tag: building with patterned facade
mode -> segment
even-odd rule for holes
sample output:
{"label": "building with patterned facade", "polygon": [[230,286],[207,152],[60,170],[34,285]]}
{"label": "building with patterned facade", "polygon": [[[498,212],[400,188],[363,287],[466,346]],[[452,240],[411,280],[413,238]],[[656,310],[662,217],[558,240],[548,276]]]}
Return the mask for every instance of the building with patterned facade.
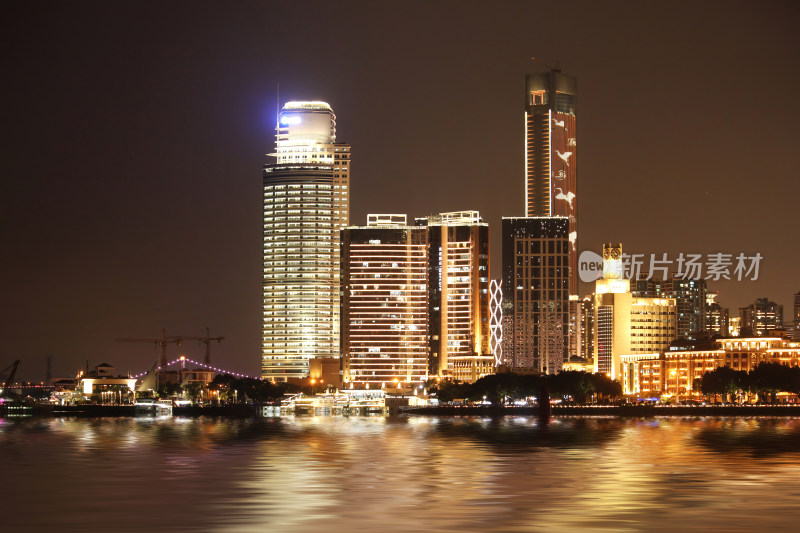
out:
{"label": "building with patterned facade", "polygon": [[578,252],[577,123],[577,78],[564,74],[557,68],[547,72],[527,75],[525,79],[524,129],[525,145],[524,171],[525,175],[524,204],[526,217],[564,217],[568,219],[567,237],[570,244],[568,254],[568,291],[569,297],[567,351],[569,356],[578,355],[580,339],[580,327],[578,313]]}
{"label": "building with patterned facade", "polygon": [[514,218],[504,217],[502,221],[503,293],[503,366],[513,371],[525,372],[558,373],[568,359],[569,337],[569,248],[569,217],[530,217]]}

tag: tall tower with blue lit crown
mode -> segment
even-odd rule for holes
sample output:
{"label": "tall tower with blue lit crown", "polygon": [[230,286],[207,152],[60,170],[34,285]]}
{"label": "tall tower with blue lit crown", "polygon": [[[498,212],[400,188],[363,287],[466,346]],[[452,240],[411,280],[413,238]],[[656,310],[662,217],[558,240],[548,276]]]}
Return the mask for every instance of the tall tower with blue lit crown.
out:
{"label": "tall tower with blue lit crown", "polygon": [[349,224],[349,176],[350,146],[336,142],[336,118],[332,109],[327,103],[319,101],[286,102],[279,114],[276,129],[276,151],[268,156],[275,157],[275,162],[264,166],[263,179],[262,378],[278,381],[308,376],[310,358],[339,358],[339,316],[340,230]]}

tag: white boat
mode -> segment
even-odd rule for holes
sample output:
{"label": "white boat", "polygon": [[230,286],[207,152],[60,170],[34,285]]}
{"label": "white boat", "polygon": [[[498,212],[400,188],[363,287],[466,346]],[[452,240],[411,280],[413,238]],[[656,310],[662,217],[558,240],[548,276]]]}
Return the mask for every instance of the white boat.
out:
{"label": "white boat", "polygon": [[135,416],[172,416],[172,402],[149,398],[138,399],[135,405]]}

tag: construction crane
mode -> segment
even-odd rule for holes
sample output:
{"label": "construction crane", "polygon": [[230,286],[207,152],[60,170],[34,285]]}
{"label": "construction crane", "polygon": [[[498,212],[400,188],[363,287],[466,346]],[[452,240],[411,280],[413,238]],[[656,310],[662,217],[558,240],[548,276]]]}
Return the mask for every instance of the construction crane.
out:
{"label": "construction crane", "polygon": [[0,376],[4,375],[6,371],[10,371],[7,378],[3,383],[1,388],[0,386],[0,397],[4,393],[13,382],[20,360],[16,360],[10,365],[1,371],[0,372]]}
{"label": "construction crane", "polygon": [[205,363],[206,365],[210,365],[211,362],[210,347],[211,342],[214,341],[220,342],[225,339],[223,336],[215,337],[210,337],[210,329],[206,326],[206,335],[203,337],[192,337],[190,336],[182,337],[182,339],[191,340],[196,340],[206,344]]}
{"label": "construction crane", "polygon": [[166,336],[166,329],[162,329],[162,335],[160,339],[145,339],[123,338],[114,339],[118,342],[140,342],[151,343],[159,345],[162,351],[161,356],[161,367],[165,367],[167,363],[166,353],[168,344],[173,343],[179,346],[183,339],[183,337],[175,336]]}

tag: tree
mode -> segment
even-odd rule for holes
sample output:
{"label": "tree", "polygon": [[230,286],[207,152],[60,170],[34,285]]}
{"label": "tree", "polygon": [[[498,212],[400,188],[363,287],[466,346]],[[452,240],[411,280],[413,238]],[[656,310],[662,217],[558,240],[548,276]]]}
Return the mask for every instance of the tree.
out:
{"label": "tree", "polygon": [[563,400],[571,399],[577,403],[581,404],[586,403],[588,396],[595,392],[595,389],[592,375],[584,371],[562,371],[557,374],[550,376],[549,384],[551,397],[559,397]]}
{"label": "tree", "polygon": [[793,388],[791,372],[788,367],[779,363],[772,363],[762,362],[750,372],[750,378],[753,390],[759,394],[759,400],[765,397],[769,398],[770,403],[776,403],[777,399],[777,393],[781,391],[788,391]]}
{"label": "tree", "polygon": [[595,392],[600,396],[612,400],[618,397],[622,396],[623,390],[620,382],[612,379],[607,375],[603,373],[593,373],[591,379]]}
{"label": "tree", "polygon": [[742,381],[742,376],[736,371],[729,367],[722,366],[717,368],[712,371],[704,373],[699,379],[701,392],[706,395],[721,395],[725,397],[736,393],[744,388]]}

